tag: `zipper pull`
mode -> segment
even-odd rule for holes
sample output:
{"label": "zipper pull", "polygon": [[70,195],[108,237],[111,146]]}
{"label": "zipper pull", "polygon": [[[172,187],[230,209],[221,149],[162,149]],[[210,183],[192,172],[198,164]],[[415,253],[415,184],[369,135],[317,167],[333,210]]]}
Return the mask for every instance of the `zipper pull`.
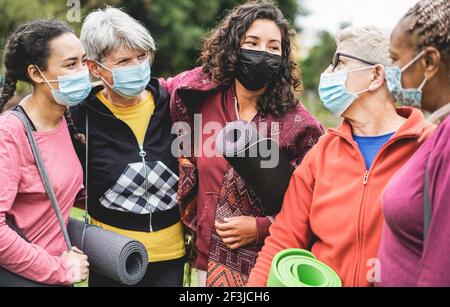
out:
{"label": "zipper pull", "polygon": [[146,156],[146,153],[143,148],[143,145],[140,145],[139,147],[140,149],[139,156],[143,158],[147,157]]}
{"label": "zipper pull", "polygon": [[366,171],[366,173],[363,180],[363,184],[366,185],[367,185],[369,178],[369,171]]}

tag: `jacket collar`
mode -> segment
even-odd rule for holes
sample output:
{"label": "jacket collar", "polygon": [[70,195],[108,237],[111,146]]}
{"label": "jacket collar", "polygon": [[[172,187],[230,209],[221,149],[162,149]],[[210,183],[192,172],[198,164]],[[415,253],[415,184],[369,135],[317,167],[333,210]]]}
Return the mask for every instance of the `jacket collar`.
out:
{"label": "jacket collar", "polygon": [[[153,77],[145,89],[151,92],[155,101],[155,109],[153,115],[157,115],[163,111],[164,111],[164,100],[167,100],[168,96],[168,93],[162,90],[159,80]],[[98,99],[96,95],[102,90],[104,89],[104,85],[98,85],[93,88],[84,105],[88,108],[96,112],[109,117],[114,116],[110,110]]]}
{"label": "jacket collar", "polygon": [[[424,116],[422,112],[416,108],[406,107],[401,107],[396,109],[398,114],[403,117],[407,119],[406,121],[393,136],[392,140],[408,137],[413,138],[417,138],[421,137],[425,133],[427,133],[427,129],[429,129],[431,125],[426,121]],[[353,137],[352,128],[350,124],[346,119],[339,128],[334,129],[328,129],[329,133],[333,134],[345,139],[351,143],[353,143]]]}

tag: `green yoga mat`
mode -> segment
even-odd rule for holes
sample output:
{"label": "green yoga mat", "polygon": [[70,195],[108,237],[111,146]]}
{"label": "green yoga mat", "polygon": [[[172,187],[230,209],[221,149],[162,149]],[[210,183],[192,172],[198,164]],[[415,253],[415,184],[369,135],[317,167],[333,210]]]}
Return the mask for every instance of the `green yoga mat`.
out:
{"label": "green yoga mat", "polygon": [[316,259],[316,258],[311,252],[300,249],[288,249],[277,254],[273,260],[267,285],[269,287],[342,287],[342,283],[338,275],[328,266]]}

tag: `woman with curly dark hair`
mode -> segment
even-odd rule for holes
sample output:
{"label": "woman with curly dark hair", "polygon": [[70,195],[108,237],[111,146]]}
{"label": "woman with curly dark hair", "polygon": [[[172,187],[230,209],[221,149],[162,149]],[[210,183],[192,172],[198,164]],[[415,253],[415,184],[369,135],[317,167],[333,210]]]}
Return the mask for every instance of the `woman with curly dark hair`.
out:
{"label": "woman with curly dark hair", "polygon": [[[305,155],[323,133],[322,127],[294,96],[300,84],[297,66],[293,59],[292,46],[295,33],[277,6],[272,1],[251,1],[233,9],[205,40],[201,56],[202,66],[169,80],[166,85],[171,93],[171,111],[174,122],[186,122],[194,132],[194,115],[201,115],[201,133],[195,141],[206,144],[229,122],[243,120],[255,124],[260,134],[269,137],[277,135],[280,149],[286,153],[293,167],[298,166]],[[179,193],[183,222],[194,235],[196,256],[194,265],[199,272],[199,286],[245,286],[250,272],[267,235],[274,217],[265,215],[258,197],[222,156],[212,156],[193,147],[188,151],[199,153],[192,157],[184,156],[180,159],[180,176]],[[213,123],[217,129],[211,129]]]}

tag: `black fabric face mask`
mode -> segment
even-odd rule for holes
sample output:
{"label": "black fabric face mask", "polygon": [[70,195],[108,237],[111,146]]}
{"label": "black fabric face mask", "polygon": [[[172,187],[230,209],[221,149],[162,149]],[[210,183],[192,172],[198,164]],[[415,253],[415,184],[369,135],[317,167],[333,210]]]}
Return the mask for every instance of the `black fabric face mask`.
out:
{"label": "black fabric face mask", "polygon": [[258,51],[241,48],[238,53],[238,59],[237,68],[235,73],[236,77],[245,88],[251,91],[259,90],[263,88],[273,81],[280,70],[282,60],[281,56],[263,51]]}

